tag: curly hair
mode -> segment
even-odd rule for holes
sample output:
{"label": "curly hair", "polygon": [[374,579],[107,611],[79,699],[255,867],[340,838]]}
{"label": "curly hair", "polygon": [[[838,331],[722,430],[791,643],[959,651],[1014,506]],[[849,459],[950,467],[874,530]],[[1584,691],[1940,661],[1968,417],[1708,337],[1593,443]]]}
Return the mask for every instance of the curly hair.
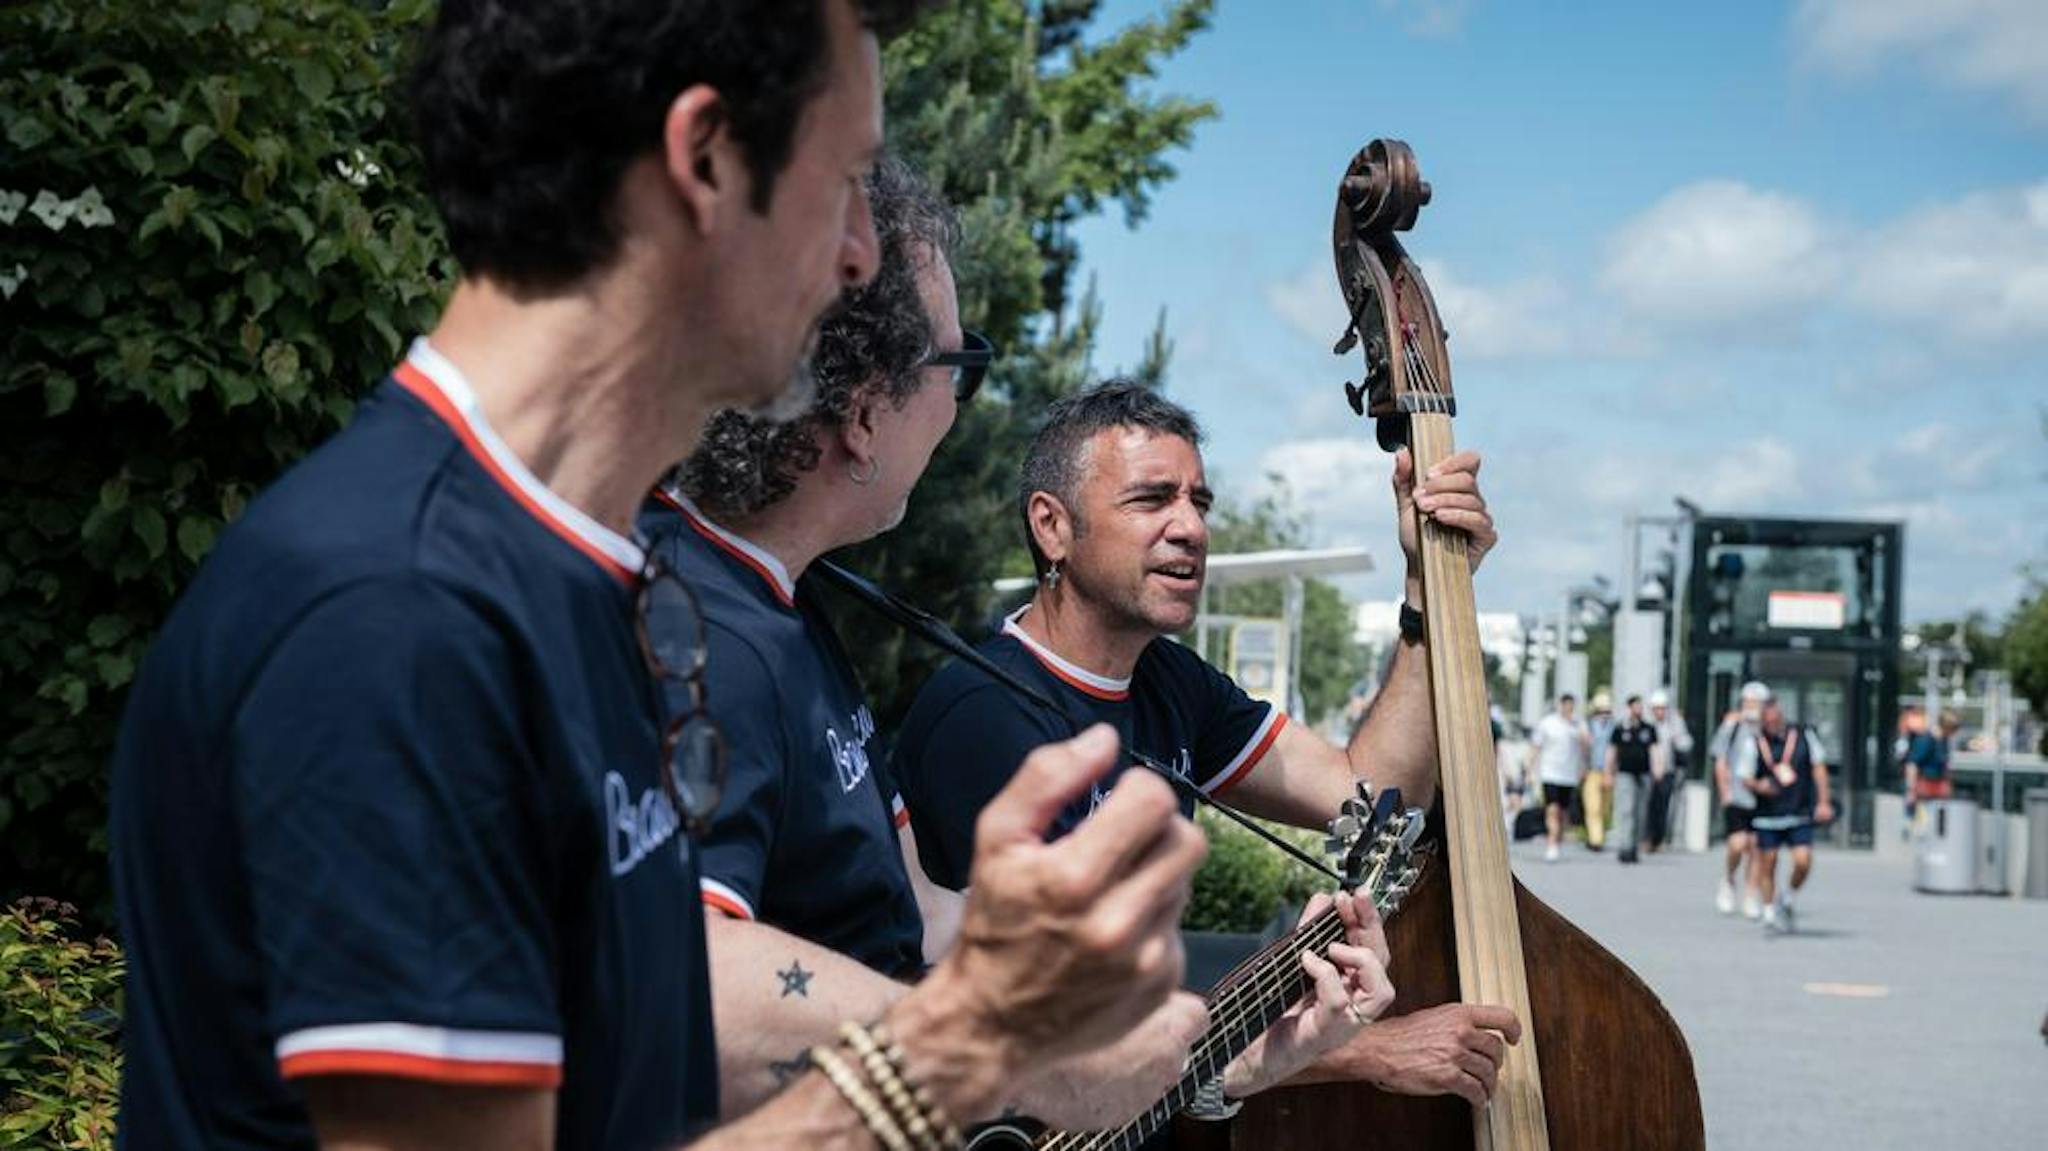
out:
{"label": "curly hair", "polygon": [[1152,387],[1131,378],[1111,378],[1094,387],[1056,401],[1047,410],[1045,421],[1035,436],[1019,471],[1018,506],[1035,571],[1042,574],[1051,567],[1031,531],[1029,509],[1031,497],[1042,490],[1057,497],[1072,515],[1077,533],[1083,530],[1078,493],[1082,481],[1084,449],[1099,431],[1118,428],[1138,428],[1183,439],[1199,448],[1204,434],[1192,413],[1158,394]]}
{"label": "curly hair", "polygon": [[[439,209],[451,249],[465,270],[542,291],[565,284],[610,261],[619,244],[615,197],[628,165],[661,146],[664,117],[677,94],[700,83],[717,89],[753,178],[752,207],[764,212],[790,155],[799,115],[826,81],[828,39],[823,0],[445,0],[420,47],[410,84],[410,108],[430,192]],[[884,37],[901,30],[932,0],[852,0],[864,24]]]}
{"label": "curly hair", "polygon": [[921,384],[916,370],[933,352],[932,321],[920,292],[920,273],[932,258],[949,258],[960,238],[956,214],[915,171],[891,156],[878,163],[867,184],[881,254],[873,281],[847,295],[821,326],[811,363],[817,390],[811,408],[794,420],[776,421],[735,410],[720,411],[708,423],[698,449],[680,468],[679,483],[686,494],[716,517],[731,518],[754,514],[791,494],[798,476],[818,466],[817,431],[839,427],[862,398],[878,395],[900,408]]}

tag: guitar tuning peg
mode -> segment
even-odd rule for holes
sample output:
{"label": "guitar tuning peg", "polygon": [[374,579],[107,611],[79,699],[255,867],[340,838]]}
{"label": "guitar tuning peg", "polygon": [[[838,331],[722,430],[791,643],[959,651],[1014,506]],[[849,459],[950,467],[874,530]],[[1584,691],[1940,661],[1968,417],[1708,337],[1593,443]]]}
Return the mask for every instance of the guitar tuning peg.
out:
{"label": "guitar tuning peg", "polygon": [[1365,414],[1365,401],[1367,389],[1361,385],[1346,381],[1344,388],[1346,398],[1355,415],[1361,416]]}

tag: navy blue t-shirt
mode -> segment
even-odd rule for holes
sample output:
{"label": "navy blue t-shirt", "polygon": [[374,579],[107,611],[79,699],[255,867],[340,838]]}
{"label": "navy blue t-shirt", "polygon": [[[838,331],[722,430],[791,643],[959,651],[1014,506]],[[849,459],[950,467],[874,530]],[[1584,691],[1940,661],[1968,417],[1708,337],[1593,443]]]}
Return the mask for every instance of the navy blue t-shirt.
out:
{"label": "navy blue t-shirt", "polygon": [[1945,779],[1948,773],[1950,755],[1946,741],[1926,732],[1917,732],[1911,737],[1903,759],[1916,767],[1920,779],[1930,781]]}
{"label": "navy blue t-shirt", "polygon": [[[1287,722],[1284,712],[1248,696],[1234,681],[1182,644],[1161,637],[1145,647],[1128,681],[1100,676],[1075,665],[1034,641],[1017,623],[1029,606],[1007,618],[1001,633],[978,646],[984,656],[1061,703],[1064,715],[1052,714],[963,661],[953,661],[924,685],[907,715],[896,746],[895,775],[909,809],[922,864],[934,882],[959,890],[968,884],[975,819],[1037,746],[1068,738],[1091,723],[1106,722],[1116,727],[1124,746],[1169,764],[1208,794],[1215,795],[1249,775]],[[1065,834],[1099,804],[1125,766],[1121,765],[1056,820],[1052,833]]]}
{"label": "navy blue t-shirt", "polygon": [[716,1118],[717,1071],[694,857],[660,785],[657,699],[632,629],[639,548],[552,495],[491,432],[459,372],[422,341],[348,428],[285,475],[223,537],[175,608],[131,690],[113,765],[110,853],[128,964],[120,1138],[124,1147],[271,1148],[316,1145],[295,1079],[336,1073],[556,1090],[559,1148],[670,1148]]}
{"label": "navy blue t-shirt", "polygon": [[1616,749],[1617,772],[1634,775],[1646,775],[1652,770],[1651,748],[1658,742],[1657,728],[1650,723],[1625,720],[1614,728],[1609,737],[1609,744]]}
{"label": "navy blue t-shirt", "polygon": [[1759,779],[1775,774],[1775,766],[1788,761],[1794,773],[1794,782],[1775,794],[1758,794],[1754,824],[1761,829],[1783,829],[1811,822],[1817,800],[1814,766],[1816,760],[1824,761],[1824,754],[1811,730],[1796,724],[1789,724],[1776,739],[1759,730],[1755,736],[1758,759],[1756,775]]}
{"label": "navy blue t-shirt", "polygon": [[901,801],[871,756],[876,727],[855,672],[829,623],[814,604],[809,579],[793,583],[777,557],[708,519],[688,501],[666,495],[648,504],[640,522],[643,534],[699,597],[707,622],[706,693],[730,746],[726,790],[713,826],[698,844],[703,900],[728,915],[763,922],[862,962],[885,975],[911,979],[922,972],[922,921],[897,839]]}

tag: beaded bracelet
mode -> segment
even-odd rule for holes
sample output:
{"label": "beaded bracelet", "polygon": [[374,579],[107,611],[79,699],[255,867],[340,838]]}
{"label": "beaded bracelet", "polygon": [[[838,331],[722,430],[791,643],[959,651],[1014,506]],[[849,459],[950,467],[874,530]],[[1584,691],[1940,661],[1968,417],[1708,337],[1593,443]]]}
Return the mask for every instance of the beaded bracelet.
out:
{"label": "beaded bracelet", "polygon": [[809,1059],[827,1078],[859,1115],[864,1125],[888,1151],[914,1151],[909,1140],[881,1102],[870,1092],[850,1066],[833,1051],[822,1046],[810,1049]]}
{"label": "beaded bracelet", "polygon": [[917,1112],[944,1148],[960,1147],[965,1141],[960,1130],[923,1085],[917,1083],[907,1070],[904,1053],[886,1024],[878,1023],[869,1028],[853,1024],[847,1026],[859,1029],[881,1053],[893,1077],[904,1086]]}
{"label": "beaded bracelet", "polygon": [[842,1025],[838,1033],[865,1067],[869,1078],[889,1108],[893,1117],[921,1151],[943,1151],[937,1131],[916,1102],[905,1080],[891,1064],[872,1034],[859,1024],[850,1022]]}

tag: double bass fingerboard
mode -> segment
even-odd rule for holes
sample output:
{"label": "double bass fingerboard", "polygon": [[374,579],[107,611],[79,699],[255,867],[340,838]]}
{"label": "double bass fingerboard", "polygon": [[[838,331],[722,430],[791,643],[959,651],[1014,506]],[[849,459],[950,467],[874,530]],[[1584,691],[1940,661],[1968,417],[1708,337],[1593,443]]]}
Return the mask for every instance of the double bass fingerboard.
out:
{"label": "double bass fingerboard", "polygon": [[[1439,746],[1447,855],[1453,884],[1459,982],[1464,1002],[1509,1007],[1526,1026],[1522,1043],[1508,1048],[1492,1103],[1475,1113],[1475,1142],[1480,1151],[1542,1151],[1549,1146],[1534,1032],[1526,1030],[1532,1018],[1514,888],[1498,794],[1499,789],[1466,535],[1424,518],[1420,526],[1429,669]],[[1409,416],[1409,442],[1418,478],[1455,451],[1451,420],[1448,415],[1419,413]]]}

